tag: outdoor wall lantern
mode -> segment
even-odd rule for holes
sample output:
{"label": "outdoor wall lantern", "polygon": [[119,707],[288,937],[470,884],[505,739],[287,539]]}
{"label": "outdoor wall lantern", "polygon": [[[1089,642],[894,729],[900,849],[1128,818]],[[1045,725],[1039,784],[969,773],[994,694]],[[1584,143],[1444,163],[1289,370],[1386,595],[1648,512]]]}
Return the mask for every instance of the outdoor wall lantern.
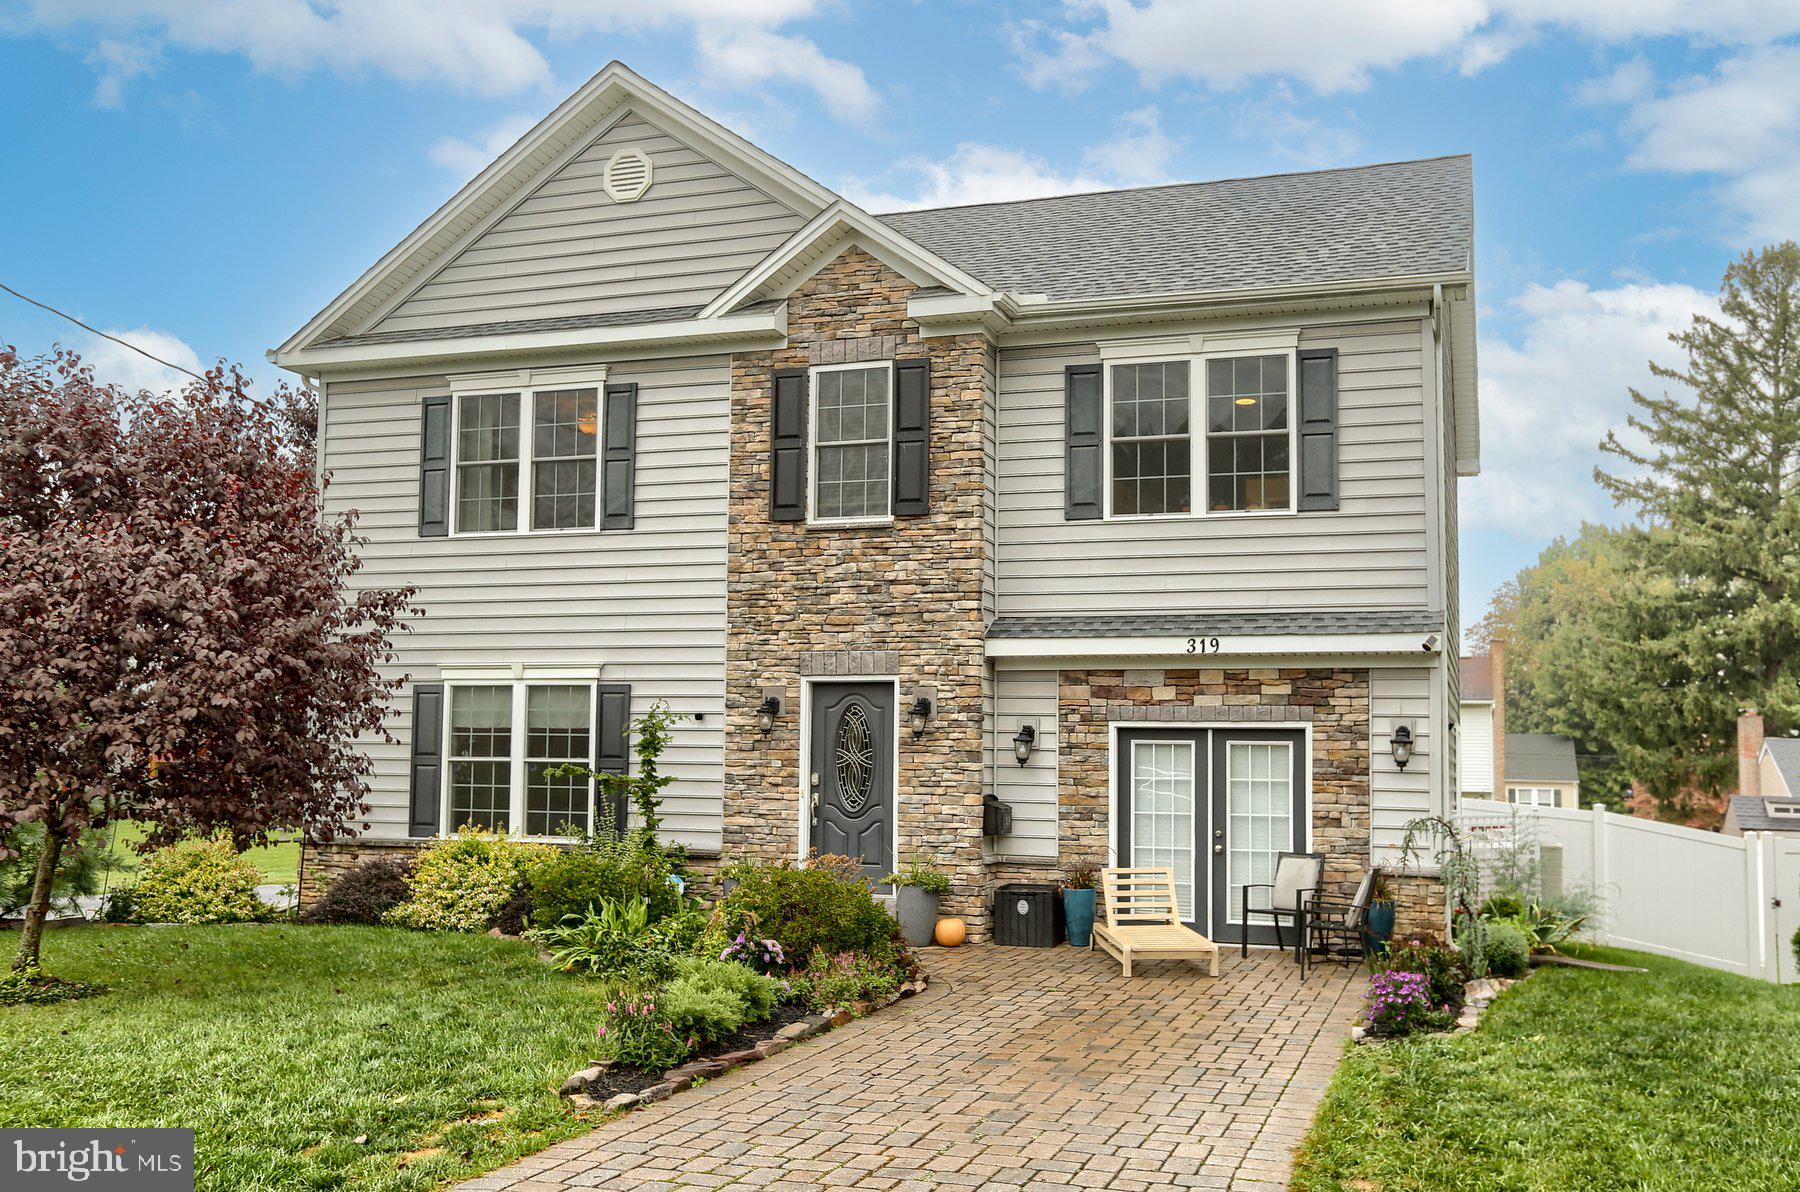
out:
{"label": "outdoor wall lantern", "polygon": [[757,718],[762,735],[767,736],[771,733],[777,718],[782,712],[782,700],[778,695],[766,694],[757,709]]}
{"label": "outdoor wall lantern", "polygon": [[1020,766],[1026,765],[1034,746],[1036,734],[1036,729],[1032,724],[1026,723],[1021,725],[1019,730],[1012,740],[1014,756]]}
{"label": "outdoor wall lantern", "polygon": [[1414,744],[1412,731],[1408,724],[1400,723],[1395,728],[1390,738],[1390,751],[1397,768],[1404,771],[1412,757]]}
{"label": "outdoor wall lantern", "polygon": [[933,711],[933,701],[929,695],[919,694],[913,702],[908,713],[912,736],[918,737],[924,734]]}

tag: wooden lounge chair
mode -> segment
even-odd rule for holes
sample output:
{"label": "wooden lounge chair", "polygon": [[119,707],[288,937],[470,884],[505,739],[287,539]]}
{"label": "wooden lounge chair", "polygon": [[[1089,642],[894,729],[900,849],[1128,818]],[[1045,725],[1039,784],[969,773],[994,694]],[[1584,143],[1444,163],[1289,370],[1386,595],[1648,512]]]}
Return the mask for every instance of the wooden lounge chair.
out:
{"label": "wooden lounge chair", "polygon": [[1219,951],[1216,943],[1181,924],[1172,869],[1168,868],[1110,868],[1102,871],[1102,922],[1095,923],[1089,948],[1097,946],[1123,963],[1123,976],[1131,977],[1134,960],[1178,959],[1208,962],[1211,976],[1219,976]]}

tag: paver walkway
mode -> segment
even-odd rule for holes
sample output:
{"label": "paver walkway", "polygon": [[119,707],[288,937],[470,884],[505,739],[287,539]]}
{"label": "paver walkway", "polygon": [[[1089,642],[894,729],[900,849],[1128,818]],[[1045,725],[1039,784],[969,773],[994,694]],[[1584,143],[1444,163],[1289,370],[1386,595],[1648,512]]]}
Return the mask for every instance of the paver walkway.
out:
{"label": "paver walkway", "polygon": [[1223,957],[1223,976],[1212,981],[1197,967],[1168,962],[1149,963],[1129,982],[1098,952],[968,947],[925,951],[933,985],[926,993],[776,1056],[612,1121],[488,1176],[459,1185],[467,1192],[499,1190],[735,1188],[881,1190],[1106,1188],[1277,1188],[1285,1186],[1289,1153],[1305,1133],[1360,1002],[1361,982],[1342,969],[1316,970],[1304,984],[1291,960],[1266,951]]}

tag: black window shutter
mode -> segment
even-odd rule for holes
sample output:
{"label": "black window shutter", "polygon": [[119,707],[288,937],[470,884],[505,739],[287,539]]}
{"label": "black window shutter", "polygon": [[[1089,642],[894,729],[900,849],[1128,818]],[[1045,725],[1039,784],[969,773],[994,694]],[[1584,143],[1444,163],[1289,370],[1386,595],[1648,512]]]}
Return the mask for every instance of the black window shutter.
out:
{"label": "black window shutter", "polygon": [[[629,684],[598,684],[594,719],[596,771],[605,774],[628,774],[630,769],[630,750],[629,746],[631,689]],[[597,809],[597,828],[608,826],[621,834],[625,831],[629,809],[623,800],[608,800]]]}
{"label": "black window shutter", "polygon": [[804,368],[774,371],[771,418],[771,521],[804,521],[806,513],[807,427],[807,372]]}
{"label": "black window shutter", "polygon": [[1338,352],[1333,348],[1301,351],[1298,356],[1299,380],[1298,438],[1299,442],[1297,508],[1303,511],[1339,509],[1338,470],[1337,392]]}
{"label": "black window shutter", "polygon": [[920,516],[929,512],[930,423],[929,360],[919,359],[896,362],[894,370],[895,380],[893,444],[894,462],[893,515],[898,516]]}
{"label": "black window shutter", "polygon": [[1065,427],[1065,520],[1099,519],[1103,516],[1102,493],[1102,413],[1100,364],[1072,365],[1065,369],[1066,422]]}
{"label": "black window shutter", "polygon": [[601,524],[603,529],[631,529],[634,523],[634,506],[637,384],[606,385],[601,488],[603,505]]}
{"label": "black window shutter", "polygon": [[422,410],[422,445],[419,494],[419,536],[445,536],[449,533],[450,502],[451,398],[446,395],[425,397]]}
{"label": "black window shutter", "polygon": [[412,837],[431,837],[438,835],[442,784],[443,746],[442,742],[444,686],[440,684],[413,684],[412,749],[410,780],[410,821],[409,832]]}

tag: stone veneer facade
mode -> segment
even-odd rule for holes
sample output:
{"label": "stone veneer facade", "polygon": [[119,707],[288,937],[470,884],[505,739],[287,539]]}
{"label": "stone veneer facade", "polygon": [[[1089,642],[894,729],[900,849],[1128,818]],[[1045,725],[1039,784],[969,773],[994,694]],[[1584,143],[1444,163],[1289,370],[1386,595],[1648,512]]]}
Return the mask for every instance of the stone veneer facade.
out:
{"label": "stone veneer facade", "polygon": [[[793,858],[798,853],[801,798],[801,682],[810,677],[898,677],[901,707],[918,686],[936,688],[935,714],[922,737],[900,732],[896,800],[899,863],[919,855],[949,874],[954,887],[942,910],[967,919],[972,940],[987,936],[982,833],[984,654],[983,579],[988,550],[983,512],[986,422],[995,369],[994,349],[980,336],[923,339],[905,311],[916,286],[867,253],[852,247],[808,280],[788,301],[789,345],[778,350],[736,354],[732,363],[724,844],[725,857]],[[930,494],[928,514],[868,527],[819,527],[770,519],[772,371],[822,364],[922,357],[930,359]],[[781,689],[785,711],[768,737],[759,732],[755,716],[765,687]]]}

